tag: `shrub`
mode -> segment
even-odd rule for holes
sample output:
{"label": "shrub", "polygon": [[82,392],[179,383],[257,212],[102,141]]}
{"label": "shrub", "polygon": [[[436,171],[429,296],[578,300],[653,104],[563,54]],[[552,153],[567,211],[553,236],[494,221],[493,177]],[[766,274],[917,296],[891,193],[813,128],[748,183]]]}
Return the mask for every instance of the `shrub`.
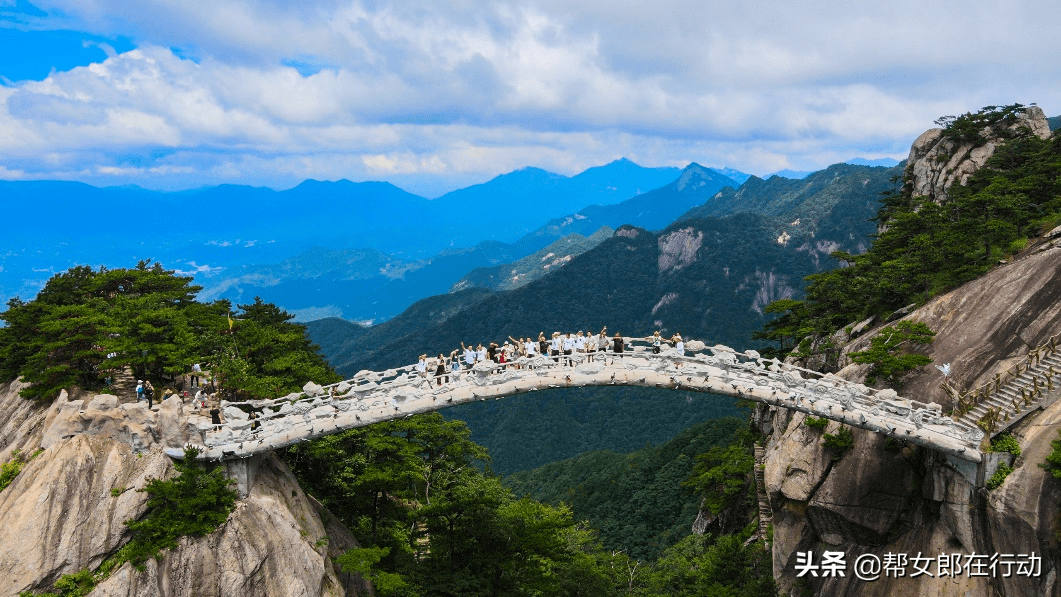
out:
{"label": "shrub", "polygon": [[12,459],[8,462],[0,465],[0,491],[3,491],[14,479],[21,471],[24,464],[20,456],[19,449],[12,452]]}
{"label": "shrub", "polygon": [[829,420],[823,417],[819,418],[811,416],[807,416],[804,421],[804,425],[813,429],[819,430],[820,431],[827,427]]}
{"label": "shrub", "polygon": [[153,479],[143,488],[136,491],[148,493],[147,514],[140,520],[130,520],[125,523],[133,532],[133,539],[102,566],[100,572],[106,574],[126,561],[130,561],[139,569],[148,558],[157,556],[160,550],[177,547],[177,538],[187,535],[198,537],[209,534],[226,521],[234,506],[238,494],[229,487],[235,482],[224,477],[221,467],[208,472],[196,459],[199,450],[187,448],[184,459],[173,464],[180,475],[170,480]]}
{"label": "shrub", "polygon": [[39,449],[32,454],[27,458],[23,456],[20,450],[17,449],[12,451],[12,459],[8,462],[0,466],[0,491],[4,490],[22,470],[26,462],[30,461],[43,452],[43,449]]}
{"label": "shrub", "polygon": [[838,429],[836,434],[825,433],[823,436],[825,447],[833,450],[832,461],[839,461],[843,456],[854,444],[853,434],[849,428],[843,426]]}
{"label": "shrub", "polygon": [[932,362],[930,358],[922,354],[906,352],[910,344],[930,344],[935,334],[924,322],[901,321],[892,326],[883,327],[871,340],[871,347],[867,350],[850,354],[853,362],[872,365],[867,377],[867,383],[875,384],[879,378],[884,378],[896,386],[900,386],[900,378],[904,373]]}
{"label": "shrub", "polygon": [[54,588],[57,591],[53,593],[34,593],[26,591],[20,593],[18,597],[83,597],[89,594],[96,586],[97,580],[88,569],[83,569],[78,572],[61,576],[55,583]]}
{"label": "shrub", "polygon": [[1021,454],[1021,449],[1019,444],[1016,439],[1009,434],[1005,433],[992,440],[989,449],[990,452],[1007,452],[1011,454],[1015,457],[1019,457]]}
{"label": "shrub", "polygon": [[901,453],[904,446],[904,443],[892,437],[887,437],[884,446],[884,451],[891,453]]}
{"label": "shrub", "polygon": [[[1053,450],[1046,458],[1044,462],[1039,464],[1040,467],[1045,469],[1051,473],[1056,478],[1061,479],[1061,439],[1051,441],[1051,443]],[[1061,435],[1061,430],[1059,430],[1059,435]]]}
{"label": "shrub", "polygon": [[987,489],[992,490],[997,488],[1002,485],[1005,479],[1014,469],[1002,463],[1000,463],[993,476],[987,481],[986,485]]}

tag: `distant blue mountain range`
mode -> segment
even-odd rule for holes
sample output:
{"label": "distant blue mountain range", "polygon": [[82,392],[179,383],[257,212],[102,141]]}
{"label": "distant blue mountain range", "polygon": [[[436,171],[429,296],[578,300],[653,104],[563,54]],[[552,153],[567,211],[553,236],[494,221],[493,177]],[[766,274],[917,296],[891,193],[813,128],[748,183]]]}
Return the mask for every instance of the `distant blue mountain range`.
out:
{"label": "distant blue mountain range", "polygon": [[[590,205],[612,206],[676,180],[682,171],[677,168],[645,168],[625,158],[569,177],[534,168],[524,168],[432,200],[415,195],[386,182],[308,181],[285,191],[238,185],[223,185],[178,192],[157,192],[134,187],[95,187],[73,181],[0,181],[0,192],[8,222],[21,222],[22,226],[10,226],[0,244],[0,296],[31,299],[51,275],[79,264],[127,267],[149,257],[181,272],[193,274],[206,286],[217,276],[251,265],[279,264],[315,246],[336,250],[361,249],[382,253],[388,259],[410,264],[432,258],[441,251],[462,252],[485,241],[512,243],[545,225],[551,219],[578,212]],[[521,250],[480,260],[449,282],[454,282],[472,268],[521,257]],[[533,242],[522,255],[531,254],[556,238]]]}
{"label": "distant blue mountain range", "polygon": [[898,164],[899,160],[888,158],[869,159],[863,158],[853,158],[843,163],[854,165],[858,165],[878,167],[878,166],[889,167],[889,168]]}
{"label": "distant blue mountain range", "polygon": [[[738,187],[733,180],[694,163],[683,170],[668,184],[610,205],[592,205],[549,221],[514,242],[483,241],[472,247],[448,250],[426,259],[402,262],[402,255],[387,256],[377,252],[313,249],[277,264],[253,265],[231,268],[219,276],[204,281],[208,286],[203,298],[227,298],[246,303],[259,294],[297,314],[303,320],[332,316],[373,321],[388,319],[424,297],[443,293],[475,269],[516,261],[573,234],[588,237],[603,226],[615,228],[623,224],[632,224],[650,229],[661,229],[691,208],[703,204],[724,187]],[[489,197],[480,189],[476,189],[480,199]],[[541,178],[543,170],[529,173]]]}

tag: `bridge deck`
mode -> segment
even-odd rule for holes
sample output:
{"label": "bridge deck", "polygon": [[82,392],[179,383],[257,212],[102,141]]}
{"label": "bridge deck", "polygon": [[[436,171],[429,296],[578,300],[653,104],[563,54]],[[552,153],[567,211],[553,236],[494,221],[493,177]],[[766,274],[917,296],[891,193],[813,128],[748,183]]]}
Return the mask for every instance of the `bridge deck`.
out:
{"label": "bridge deck", "polygon": [[[904,440],[973,462],[982,460],[978,447],[984,435],[981,430],[943,416],[939,406],[900,398],[891,390],[878,391],[859,384],[760,357],[753,350],[742,354],[723,346],[709,347],[710,354],[681,354],[669,349],[656,356],[645,346],[637,346],[625,353],[574,354],[562,363],[549,356],[524,357],[501,366],[488,360],[458,374],[449,373],[449,382],[438,385],[433,375],[421,376],[412,366],[380,372],[363,371],[350,380],[324,387],[307,384],[305,391],[276,399],[222,404],[227,421],[221,425],[201,428],[200,458],[214,460],[238,459],[353,428],[474,401],[497,398],[553,388],[608,385],[626,385],[703,392],[753,400],[806,413]],[[259,419],[249,420],[241,405],[261,412]],[[167,454],[182,458],[183,450],[169,447]]]}

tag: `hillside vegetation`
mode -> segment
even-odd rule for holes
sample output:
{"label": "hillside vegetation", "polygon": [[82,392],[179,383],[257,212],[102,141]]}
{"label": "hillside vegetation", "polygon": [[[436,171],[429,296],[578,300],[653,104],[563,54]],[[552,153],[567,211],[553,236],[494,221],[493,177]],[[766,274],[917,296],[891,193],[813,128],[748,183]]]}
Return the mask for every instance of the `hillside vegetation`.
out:
{"label": "hillside vegetation", "polygon": [[134,269],[93,269],[86,266],[75,267],[50,279],[34,300],[26,302],[13,298],[0,316],[6,325],[0,329],[0,378],[11,380],[20,377],[31,385],[21,391],[26,398],[53,399],[64,389],[104,390],[116,374],[129,367],[135,376],[161,384],[173,382],[177,375],[190,371],[193,363],[209,363],[223,394],[271,398],[299,388],[308,380],[326,383],[338,378],[304,334],[304,327],[289,322],[291,315],[258,299],[233,311],[227,301],[201,303],[194,299],[201,287],[193,286],[190,279],[142,260]]}
{"label": "hillside vegetation", "polygon": [[655,559],[668,547],[687,535],[697,515],[701,498],[698,492],[683,484],[692,476],[697,456],[715,447],[728,445],[744,422],[735,418],[718,418],[693,424],[659,446],[651,446],[626,454],[609,451],[594,451],[505,477],[504,482],[517,495],[525,495],[552,505],[567,504],[577,518],[586,520],[599,531],[603,548],[622,551],[638,559]]}
{"label": "hillside vegetation", "polygon": [[[648,596],[709,594],[766,597],[777,594],[769,570],[769,558],[760,543],[743,544],[748,532],[726,535],[690,535],[688,529],[699,496],[680,485],[689,478],[699,451],[728,444],[738,420],[706,423],[658,449],[646,450],[618,467],[612,457],[612,467],[588,473],[613,507],[629,506],[614,515],[628,515],[628,528],[615,527],[605,535],[565,504],[546,504],[512,491],[491,474],[474,465],[489,458],[486,450],[471,441],[465,424],[432,413],[347,431],[286,449],[283,456],[303,485],[353,532],[361,547],[339,556],[336,563],[373,581],[377,595],[467,596],[490,595]],[[643,470],[628,472],[621,486],[609,487],[632,462]],[[633,553],[608,546],[628,541]]]}
{"label": "hillside vegetation", "polygon": [[[809,276],[805,300],[775,303],[772,309],[783,314],[766,325],[761,336],[782,343],[782,350],[792,349],[792,339],[828,336],[839,328],[871,316],[883,317],[909,304],[918,304],[979,276],[1026,247],[1029,241],[1061,223],[1061,134],[1042,140],[1026,128],[1006,128],[1015,123],[1020,105],[1000,107],[991,106],[978,112],[943,119],[943,137],[965,142],[985,144],[984,129],[991,130],[1000,144],[990,159],[963,184],[953,185],[945,202],[915,195],[908,176],[897,189],[884,195],[875,219],[880,229],[870,250],[860,255],[839,251],[832,256],[846,266]],[[800,350],[810,350],[810,339]]]}
{"label": "hillside vegetation", "polygon": [[[721,216],[702,216],[698,207],[658,233],[625,225],[618,234],[571,260],[563,268],[512,291],[471,294],[469,290],[424,299],[393,320],[367,329],[333,319],[309,324],[310,333],[339,372],[348,377],[363,369],[378,370],[413,362],[419,354],[447,354],[462,343],[492,342],[561,330],[598,332],[606,324],[609,335],[646,336],[656,329],[744,350],[753,346],[752,333],[772,316],[763,309],[774,298],[800,298],[802,277],[836,265],[827,255],[836,248],[856,252],[868,245],[880,192],[893,186],[889,179],[895,173],[881,167],[839,166],[800,181],[776,177],[766,181],[755,179],[745,197],[750,207],[773,215],[734,214],[729,206]],[[626,453],[650,443],[659,444],[691,424],[707,418],[734,414],[732,401],[692,394],[628,388],[586,388],[570,391],[545,392],[496,402],[471,404],[444,411],[444,415],[468,421],[476,441],[490,448],[496,470],[503,473],[524,470],[590,450],[606,449]],[[684,186],[674,185],[635,198],[711,206],[718,192],[693,164],[683,173]],[[584,219],[573,219],[564,229],[590,224],[592,213]],[[772,211],[770,196],[783,196],[783,209]],[[782,231],[789,235],[788,242],[777,242]]]}

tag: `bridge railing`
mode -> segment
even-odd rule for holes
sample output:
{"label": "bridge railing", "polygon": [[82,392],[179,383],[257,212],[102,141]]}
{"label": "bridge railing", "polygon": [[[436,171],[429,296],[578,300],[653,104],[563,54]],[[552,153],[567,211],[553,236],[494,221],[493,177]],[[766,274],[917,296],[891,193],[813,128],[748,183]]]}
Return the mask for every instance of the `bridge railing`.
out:
{"label": "bridge railing", "polygon": [[1002,387],[1018,377],[1023,373],[1036,364],[1044,357],[1054,353],[1061,342],[1061,331],[1041,345],[1029,351],[1026,357],[1003,372],[996,374],[995,378],[963,393],[957,393],[957,401],[956,414],[963,415],[979,404],[989,399]]}
{"label": "bridge railing", "polygon": [[775,359],[764,359],[755,351],[740,352],[723,345],[708,347],[695,342],[686,344],[695,347],[680,355],[668,345],[658,354],[653,354],[651,342],[647,339],[624,338],[625,350],[619,354],[611,349],[611,344],[603,351],[566,355],[521,357],[505,363],[481,362],[471,369],[462,367],[459,372],[447,371],[440,376],[430,369],[421,374],[415,364],[388,369],[382,372],[362,371],[350,379],[273,399],[222,402],[222,409],[248,407],[256,413],[256,419],[229,420],[219,425],[204,426],[203,431],[233,425],[244,428],[255,423],[262,425],[272,419],[304,414],[321,405],[350,400],[367,400],[374,394],[405,386],[420,388],[459,383],[465,375],[493,375],[526,369],[560,369],[603,358],[607,364],[620,364],[627,359],[664,360],[734,368],[746,375],[759,376],[797,375],[805,383],[826,380],[828,385],[856,385],[859,391],[853,394],[852,403],[871,408],[879,404],[881,400],[895,397],[893,391],[880,398],[880,391],[860,384],[853,384],[834,376],[784,363]]}

